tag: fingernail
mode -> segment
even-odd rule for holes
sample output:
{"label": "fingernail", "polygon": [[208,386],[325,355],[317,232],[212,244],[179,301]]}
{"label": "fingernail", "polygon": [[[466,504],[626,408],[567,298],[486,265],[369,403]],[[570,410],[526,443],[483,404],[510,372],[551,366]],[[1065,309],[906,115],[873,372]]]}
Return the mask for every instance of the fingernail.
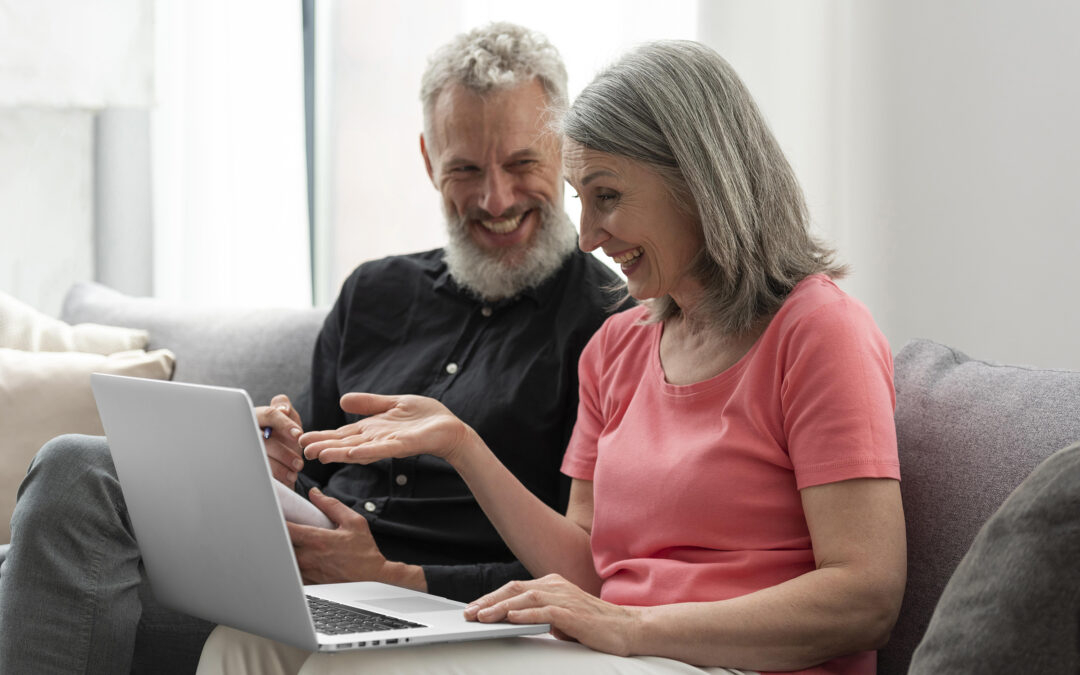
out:
{"label": "fingernail", "polygon": [[301,430],[295,427],[290,430],[290,434],[295,438],[298,438],[301,434]]}
{"label": "fingernail", "polygon": [[289,406],[285,404],[281,404],[276,407],[280,410],[286,412],[289,410]]}
{"label": "fingernail", "polygon": [[304,465],[303,461],[299,459],[295,460],[294,459],[293,465],[295,469],[299,470],[303,469]]}
{"label": "fingernail", "polygon": [[291,483],[296,481],[297,477],[296,473],[290,472],[288,473],[287,474],[287,480]]}
{"label": "fingernail", "polygon": [[312,487],[314,488],[311,488],[310,493],[316,494],[318,495],[322,495],[321,491],[316,487]]}

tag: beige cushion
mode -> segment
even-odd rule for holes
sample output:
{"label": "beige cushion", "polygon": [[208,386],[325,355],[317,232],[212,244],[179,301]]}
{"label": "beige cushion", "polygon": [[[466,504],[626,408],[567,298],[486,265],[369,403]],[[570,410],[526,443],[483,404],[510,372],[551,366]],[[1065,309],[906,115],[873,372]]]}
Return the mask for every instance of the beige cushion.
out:
{"label": "beige cushion", "polygon": [[144,330],[89,324],[70,325],[41,313],[9,295],[0,292],[0,347],[30,351],[66,352],[71,351],[105,355],[120,351],[146,348],[149,334]]}
{"label": "beige cushion", "polygon": [[148,351],[134,350],[105,355],[76,352],[33,352],[0,348],[0,447],[0,543],[9,542],[9,523],[18,488],[34,454],[45,442],[58,435],[68,433],[103,434],[90,386],[90,373],[97,372],[161,379],[170,379],[175,358],[169,350]]}

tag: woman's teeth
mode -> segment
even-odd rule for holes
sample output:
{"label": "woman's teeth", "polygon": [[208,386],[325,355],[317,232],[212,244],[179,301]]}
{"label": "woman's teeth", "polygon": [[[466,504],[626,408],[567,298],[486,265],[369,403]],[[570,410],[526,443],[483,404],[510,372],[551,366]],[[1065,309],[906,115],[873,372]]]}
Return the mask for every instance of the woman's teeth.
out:
{"label": "woman's teeth", "polygon": [[644,252],[643,248],[639,247],[632,250],[621,254],[612,258],[615,263],[622,265],[629,263],[641,256]]}
{"label": "woman's teeth", "polygon": [[497,220],[479,220],[480,224],[486,229],[494,233],[501,234],[505,234],[514,231],[518,227],[525,216],[529,212],[525,212],[514,217]]}

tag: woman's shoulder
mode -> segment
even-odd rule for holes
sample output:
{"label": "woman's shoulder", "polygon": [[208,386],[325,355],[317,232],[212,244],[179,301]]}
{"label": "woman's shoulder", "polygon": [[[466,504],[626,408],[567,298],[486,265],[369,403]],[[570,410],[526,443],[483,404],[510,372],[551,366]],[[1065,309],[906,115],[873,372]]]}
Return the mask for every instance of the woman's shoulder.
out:
{"label": "woman's shoulder", "polygon": [[802,321],[821,314],[861,316],[871,320],[869,312],[863,304],[840,288],[833,279],[824,274],[813,274],[797,283],[784,302],[776,317],[788,323]]}
{"label": "woman's shoulder", "polygon": [[815,274],[804,279],[797,284],[773,319],[771,327],[785,337],[815,335],[826,340],[838,332],[860,335],[875,341],[884,340],[870,312],[859,300],[843,291],[832,279],[823,274]]}

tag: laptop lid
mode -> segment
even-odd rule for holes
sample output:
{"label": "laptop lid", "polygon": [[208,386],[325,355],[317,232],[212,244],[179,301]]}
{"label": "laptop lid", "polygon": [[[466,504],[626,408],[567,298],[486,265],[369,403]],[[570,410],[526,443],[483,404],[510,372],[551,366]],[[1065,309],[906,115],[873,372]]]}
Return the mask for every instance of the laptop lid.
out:
{"label": "laptop lid", "polygon": [[149,581],[158,600],[164,605],[195,616],[312,650],[318,646],[299,574],[277,500],[249,396],[240,390],[95,374],[90,379]]}
{"label": "laptop lid", "polygon": [[[287,532],[251,400],[244,390],[99,374],[93,374],[90,379],[147,574],[156,597],[164,605],[192,615],[313,651],[359,648],[542,633],[550,628],[543,624],[483,624],[463,620],[463,604],[430,595],[374,582],[303,586]],[[423,626],[375,634],[317,635],[305,594],[397,617]]]}

